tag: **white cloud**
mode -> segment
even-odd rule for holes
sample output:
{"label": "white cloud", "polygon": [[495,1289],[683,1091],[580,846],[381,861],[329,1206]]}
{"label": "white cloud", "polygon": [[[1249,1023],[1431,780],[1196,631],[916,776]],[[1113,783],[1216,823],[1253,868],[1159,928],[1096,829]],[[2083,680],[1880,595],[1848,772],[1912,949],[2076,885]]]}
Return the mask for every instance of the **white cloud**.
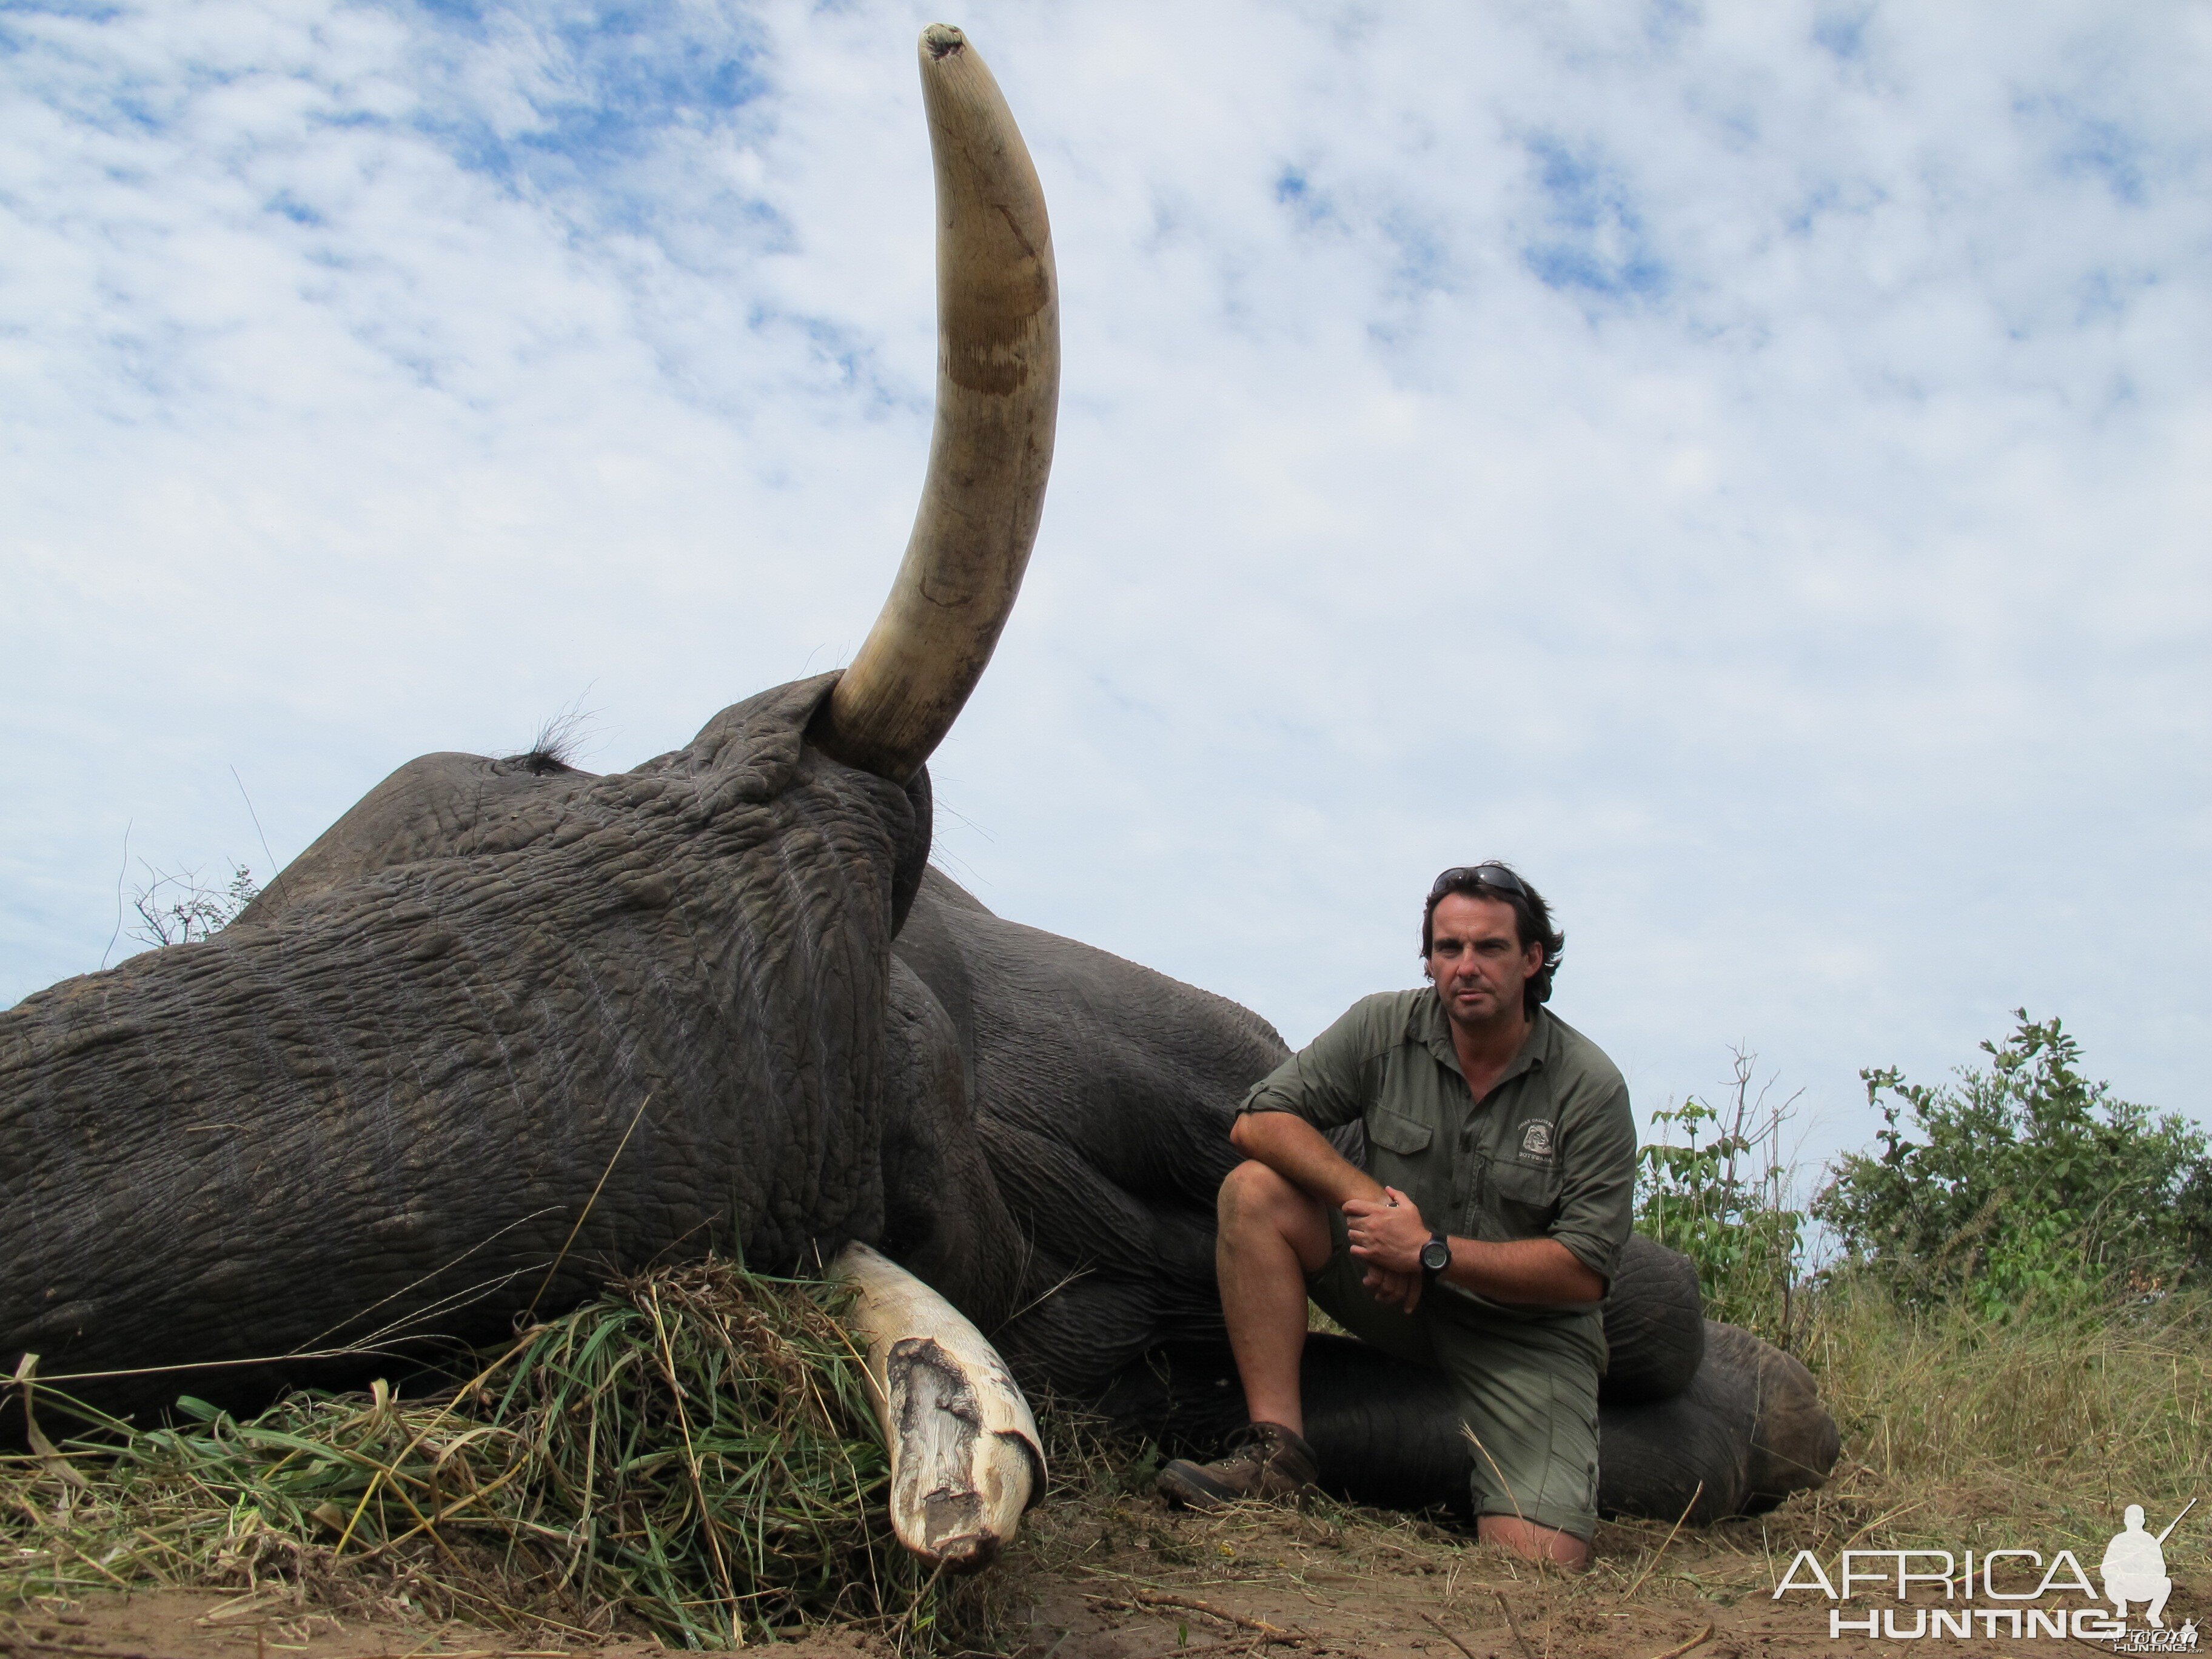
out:
{"label": "white cloud", "polygon": [[[1283,7],[979,6],[963,22],[1006,85],[1052,199],[1068,336],[1060,459],[1030,585],[991,675],[938,761],[944,858],[996,906],[1241,998],[1303,1038],[1361,991],[1407,981],[1418,895],[1439,866],[1502,852],[1555,894],[1574,939],[1558,1006],[1622,1060],[1647,1105],[1720,1079],[1730,1042],[1754,1045],[1827,1116],[1817,1146],[1863,1133],[1856,1066],[1939,1072],[2021,1004],[2067,1016],[2126,1094],[2199,1111],[2205,875],[2212,325],[2205,24],[2194,12],[2059,7]],[[574,697],[601,711],[604,766],[672,746],[733,696],[844,658],[866,628],[902,542],[926,442],[932,345],[927,165],[905,6],[381,9],[275,3],[8,13],[0,112],[0,487],[10,504],[0,660],[9,792],[0,812],[0,996],[94,965],[109,938],[123,836],[158,862],[265,861],[228,769],[236,765],[281,858],[411,753],[515,744]]]}

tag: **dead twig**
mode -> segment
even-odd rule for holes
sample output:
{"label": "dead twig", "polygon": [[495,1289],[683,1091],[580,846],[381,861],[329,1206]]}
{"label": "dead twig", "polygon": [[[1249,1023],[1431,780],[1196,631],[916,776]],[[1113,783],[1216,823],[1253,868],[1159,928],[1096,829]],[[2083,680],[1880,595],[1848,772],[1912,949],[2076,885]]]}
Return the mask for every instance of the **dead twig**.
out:
{"label": "dead twig", "polygon": [[1243,1615],[1196,1598],[1139,1589],[1133,1593],[1133,1600],[1103,1597],[1089,1598],[1111,1607],[1180,1610],[1201,1613],[1255,1633],[1265,1642],[1294,1645],[1310,1645],[1316,1639],[1306,1633],[1285,1629],[1261,1619]]}
{"label": "dead twig", "polygon": [[1711,1638],[1716,1627],[1709,1622],[1703,1629],[1686,1641],[1654,1656],[1652,1659],[1679,1659]]}
{"label": "dead twig", "polygon": [[1509,1632],[1526,1659],[1538,1659],[1538,1656],[1521,1632],[1510,1605],[1502,1591],[1492,1587],[1492,1593],[1498,1602],[1505,1619]]}
{"label": "dead twig", "polygon": [[1421,1615],[1428,1622],[1468,1659],[1479,1659],[1473,1650],[1445,1626],[1435,1614],[1424,1609]]}

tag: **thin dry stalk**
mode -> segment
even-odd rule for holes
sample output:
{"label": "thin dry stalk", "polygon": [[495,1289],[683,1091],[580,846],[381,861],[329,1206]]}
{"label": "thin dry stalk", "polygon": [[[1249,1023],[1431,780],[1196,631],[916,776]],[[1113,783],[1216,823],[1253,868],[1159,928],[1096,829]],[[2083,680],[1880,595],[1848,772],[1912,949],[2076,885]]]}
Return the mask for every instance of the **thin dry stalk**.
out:
{"label": "thin dry stalk", "polygon": [[1632,1599],[1665,1555],[1691,1510],[1702,1495],[1704,1482],[1700,1480],[1660,1548],[1645,1565],[1623,1595],[1624,1600]]}

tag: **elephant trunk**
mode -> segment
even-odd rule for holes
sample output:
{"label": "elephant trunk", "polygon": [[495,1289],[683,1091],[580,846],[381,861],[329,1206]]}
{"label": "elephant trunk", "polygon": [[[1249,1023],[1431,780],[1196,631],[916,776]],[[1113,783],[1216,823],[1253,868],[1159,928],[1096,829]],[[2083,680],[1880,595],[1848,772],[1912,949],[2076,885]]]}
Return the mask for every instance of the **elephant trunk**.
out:
{"label": "elephant trunk", "polygon": [[895,584],[871,632],[818,717],[809,738],[835,757],[901,783],[911,777],[945,735],[983,672],[1014,602],[1039,524],[1053,451],[1059,380],[1059,320],[1055,270],[1043,195],[1022,137],[991,72],[957,29],[933,24],[920,37],[921,70],[936,175],[939,337],[935,429],[917,518]]}

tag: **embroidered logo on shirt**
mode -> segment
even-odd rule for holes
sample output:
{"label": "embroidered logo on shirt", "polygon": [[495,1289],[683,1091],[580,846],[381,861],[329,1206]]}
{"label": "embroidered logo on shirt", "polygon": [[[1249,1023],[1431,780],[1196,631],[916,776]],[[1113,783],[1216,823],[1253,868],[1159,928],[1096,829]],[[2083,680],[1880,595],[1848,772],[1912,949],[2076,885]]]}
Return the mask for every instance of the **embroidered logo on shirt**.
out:
{"label": "embroidered logo on shirt", "polygon": [[1553,1126],[1549,1121],[1534,1121],[1526,1125],[1521,1143],[1524,1155],[1537,1158],[1548,1158],[1552,1155]]}

